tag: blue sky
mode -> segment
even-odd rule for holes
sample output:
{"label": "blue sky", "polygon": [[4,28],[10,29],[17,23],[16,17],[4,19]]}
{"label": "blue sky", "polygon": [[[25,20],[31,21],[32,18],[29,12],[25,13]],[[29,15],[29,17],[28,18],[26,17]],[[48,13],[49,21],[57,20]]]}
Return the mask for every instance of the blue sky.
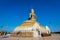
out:
{"label": "blue sky", "polygon": [[60,31],[60,0],[0,0],[0,30],[11,32],[15,29],[13,28],[16,28],[16,26],[20,25],[22,22],[28,19],[31,8],[33,8],[35,11],[36,17],[37,15],[37,20],[40,24],[40,25],[44,26],[48,25],[52,32],[59,31]]}

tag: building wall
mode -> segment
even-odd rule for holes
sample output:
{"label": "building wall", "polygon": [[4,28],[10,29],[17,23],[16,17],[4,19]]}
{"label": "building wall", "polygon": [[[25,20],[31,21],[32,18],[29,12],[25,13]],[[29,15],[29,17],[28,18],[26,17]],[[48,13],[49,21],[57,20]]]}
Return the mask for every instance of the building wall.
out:
{"label": "building wall", "polygon": [[11,36],[16,36],[25,37],[29,37],[33,36],[33,32],[21,32],[17,33],[12,33]]}

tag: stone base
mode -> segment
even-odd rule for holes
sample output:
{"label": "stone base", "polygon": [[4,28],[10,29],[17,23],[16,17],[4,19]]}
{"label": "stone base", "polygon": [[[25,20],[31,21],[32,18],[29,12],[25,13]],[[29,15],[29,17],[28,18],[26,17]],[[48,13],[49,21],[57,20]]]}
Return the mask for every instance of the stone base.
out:
{"label": "stone base", "polygon": [[43,37],[50,36],[52,35],[50,34],[44,33],[40,35]]}

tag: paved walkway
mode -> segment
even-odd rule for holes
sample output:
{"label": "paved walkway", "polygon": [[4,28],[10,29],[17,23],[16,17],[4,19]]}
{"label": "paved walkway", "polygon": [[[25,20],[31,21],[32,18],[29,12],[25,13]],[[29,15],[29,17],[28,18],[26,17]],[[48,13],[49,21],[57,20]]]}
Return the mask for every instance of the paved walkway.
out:
{"label": "paved walkway", "polygon": [[51,36],[45,37],[0,37],[0,40],[60,40],[60,34],[52,34]]}

